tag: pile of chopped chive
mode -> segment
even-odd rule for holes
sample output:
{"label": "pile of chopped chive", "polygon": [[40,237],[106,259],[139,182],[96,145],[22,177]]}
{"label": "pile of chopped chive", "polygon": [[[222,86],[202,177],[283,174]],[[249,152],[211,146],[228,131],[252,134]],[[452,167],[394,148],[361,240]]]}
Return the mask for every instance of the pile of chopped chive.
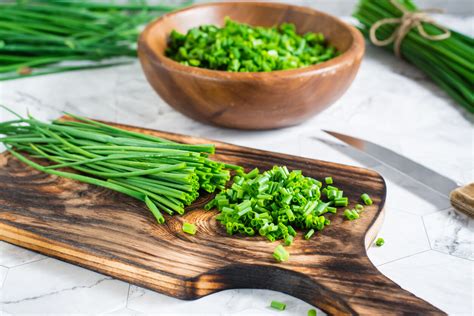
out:
{"label": "pile of chopped chive", "polygon": [[[207,157],[215,151],[214,144],[200,144],[194,145],[177,143],[157,137],[125,130],[79,116],[68,114],[77,121],[54,121],[50,123],[44,123],[32,117],[24,118],[16,114],[18,119],[0,123],[0,134],[6,135],[0,139],[10,153],[29,166],[46,173],[104,187],[130,196],[144,202],[160,224],[165,221],[162,212],[169,214],[183,214],[186,206],[191,204],[199,195],[199,189],[212,193],[217,189],[223,189],[230,178],[230,169],[240,170],[240,167],[217,162]],[[32,157],[56,163],[48,166],[37,163],[19,152],[27,152]],[[194,234],[196,229],[188,225],[183,230],[188,233]],[[82,174],[66,171],[62,168],[73,168]]]}
{"label": "pile of chopped chive", "polygon": [[[291,245],[296,234],[296,229],[306,230],[305,238],[310,239],[316,231],[320,231],[331,222],[324,214],[336,213],[338,207],[348,206],[348,198],[344,196],[343,191],[332,185],[332,178],[325,178],[326,185],[315,179],[304,176],[300,170],[289,171],[285,166],[275,166],[271,170],[260,173],[258,169],[235,176],[230,187],[220,192],[211,202],[206,205],[206,209],[217,207],[221,213],[216,217],[225,227],[228,234],[238,233],[249,236],[258,235],[265,236],[270,242],[282,238],[286,246]],[[274,255],[277,261],[283,261],[289,258],[277,248]]]}
{"label": "pile of chopped chive", "polygon": [[6,80],[66,71],[105,67],[131,62],[123,58],[136,57],[136,42],[142,26],[161,14],[175,9],[191,1],[176,1],[174,5],[160,4],[149,5],[144,1],[136,1],[130,0],[117,3],[110,1],[76,0],[37,0],[19,1],[8,0],[0,2],[0,80]]}
{"label": "pile of chopped chive", "polygon": [[284,23],[279,26],[269,28],[263,27],[255,27],[225,18],[225,25],[221,28],[214,25],[203,25],[189,30],[185,35],[173,30],[170,35],[168,47],[165,54],[170,58],[185,65],[217,70],[221,70],[233,72],[264,72],[299,68],[320,63],[335,57],[339,54],[334,47],[327,43],[323,34],[310,32],[303,35],[298,35],[294,24]]}

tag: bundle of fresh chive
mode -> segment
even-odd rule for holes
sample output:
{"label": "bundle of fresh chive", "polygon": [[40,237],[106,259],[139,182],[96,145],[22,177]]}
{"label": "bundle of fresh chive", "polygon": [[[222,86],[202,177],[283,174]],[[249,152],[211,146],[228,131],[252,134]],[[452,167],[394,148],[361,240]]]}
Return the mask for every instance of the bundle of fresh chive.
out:
{"label": "bundle of fresh chive", "polygon": [[148,5],[143,1],[127,2],[123,4],[118,4],[110,2],[97,2],[89,0],[26,0],[24,1],[1,1],[0,6],[0,80],[4,80],[74,70],[111,66],[130,62],[130,60],[111,60],[99,62],[106,59],[136,56],[136,42],[142,26],[160,14],[177,8],[190,2],[186,1],[175,2],[175,5]]}
{"label": "bundle of fresh chive", "polygon": [[[234,177],[232,186],[218,194],[205,208],[209,209],[216,207],[222,212],[216,217],[226,228],[227,234],[239,233],[250,236],[257,234],[264,236],[270,240],[283,239],[286,246],[291,245],[297,229],[306,230],[305,239],[311,238],[316,231],[322,231],[331,221],[323,215],[327,213],[336,213],[338,207],[348,206],[348,198],[343,196],[343,191],[334,186],[331,177],[326,178],[324,188],[322,182],[312,178],[304,176],[300,170],[289,171],[285,166],[275,166],[270,170],[260,174],[257,168],[246,174],[242,173]],[[285,258],[281,254],[277,254],[277,258]]]}
{"label": "bundle of fresh chive", "polygon": [[[401,42],[401,53],[402,57],[413,64],[424,72],[458,103],[470,112],[474,114],[474,95],[472,88],[474,81],[474,39],[458,32],[450,30],[451,36],[445,40],[435,41],[423,37],[416,29],[412,29]],[[390,0],[360,0],[353,16],[358,19],[361,24],[361,31],[369,38],[371,26],[378,21],[389,18],[398,18],[402,16],[402,12],[392,4]],[[378,29],[376,36],[381,40],[389,38],[399,25],[395,24],[385,24]],[[426,32],[431,35],[438,35],[444,33],[440,28],[430,23],[422,23]],[[412,0],[395,0],[410,12],[419,10]],[[393,50],[393,45],[387,45],[386,49]]]}
{"label": "bundle of fresh chive", "polygon": [[[223,189],[230,178],[229,169],[240,169],[238,167],[209,160],[208,155],[214,153],[214,145],[201,144],[195,145],[177,143],[149,135],[124,130],[78,116],[68,114],[77,121],[55,121],[50,124],[41,122],[32,117],[25,118],[18,116],[18,119],[0,123],[0,134],[6,135],[0,140],[14,156],[26,164],[43,172],[112,189],[145,202],[160,224],[165,220],[161,212],[183,214],[185,206],[190,204],[198,197],[200,189],[211,192],[217,189]],[[35,162],[23,155],[20,151],[29,153],[31,157],[43,159],[56,163],[46,166]],[[81,173],[75,173],[57,170],[61,168],[73,168]]]}

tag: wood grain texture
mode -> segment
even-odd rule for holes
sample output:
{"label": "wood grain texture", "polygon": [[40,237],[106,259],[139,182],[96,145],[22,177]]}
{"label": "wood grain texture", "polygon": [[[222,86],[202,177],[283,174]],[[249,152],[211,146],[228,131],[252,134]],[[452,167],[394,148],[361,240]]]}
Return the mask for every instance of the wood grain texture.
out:
{"label": "wood grain texture", "polygon": [[[333,224],[307,242],[299,233],[290,249],[291,259],[283,264],[274,263],[272,253],[277,244],[260,237],[229,236],[214,218],[216,211],[203,211],[202,206],[213,197],[205,193],[192,205],[184,216],[166,217],[166,224],[159,226],[141,202],[109,190],[41,173],[26,166],[8,154],[0,154],[0,239],[69,262],[181,299],[195,299],[224,289],[237,288],[262,288],[285,292],[317,306],[330,314],[364,314],[369,315],[392,314],[443,314],[440,310],[404,290],[384,276],[372,265],[366,254],[366,249],[371,243],[382,219],[386,190],[384,180],[375,172],[360,168],[246,148],[214,141],[218,147],[215,159],[252,168],[268,169],[274,165],[286,165],[291,169],[302,169],[305,175],[320,178],[331,174],[336,184],[355,203],[362,192],[369,193],[374,202],[357,221],[344,221],[341,213],[329,216]],[[209,143],[209,140],[123,126],[128,129],[147,133],[185,143]],[[184,234],[181,230],[183,220],[195,223],[199,231],[195,236]]]}
{"label": "wood grain texture", "polygon": [[[352,82],[357,72],[364,53],[364,39],[358,30],[333,16],[311,9],[287,4],[254,2],[226,2],[201,4],[167,14],[149,24],[140,37],[138,45],[138,52],[142,67],[150,84],[166,102],[182,113],[202,122],[228,127],[246,129],[265,129],[282,127],[297,124],[320,112],[332,104],[345,92]],[[227,16],[237,21],[256,26],[271,27],[286,22],[294,23],[298,32],[302,34],[310,31],[323,33],[330,43],[344,54],[318,65],[291,70],[267,72],[237,73],[204,69],[182,65],[168,58],[164,54],[170,32],[174,29],[183,32],[203,24],[222,25]]]}

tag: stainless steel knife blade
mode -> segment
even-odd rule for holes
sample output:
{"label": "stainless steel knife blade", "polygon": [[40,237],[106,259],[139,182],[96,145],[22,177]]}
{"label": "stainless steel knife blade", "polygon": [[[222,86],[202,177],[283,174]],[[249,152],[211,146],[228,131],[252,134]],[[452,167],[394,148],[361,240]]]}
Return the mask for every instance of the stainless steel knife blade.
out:
{"label": "stainless steel knife blade", "polygon": [[418,163],[395,152],[382,146],[376,144],[369,141],[346,135],[335,132],[323,130],[325,132],[333,136],[347,144],[358,149],[384,164],[395,169],[413,179],[421,183],[444,196],[448,197],[453,190],[459,187],[459,184],[453,180],[438,173]]}

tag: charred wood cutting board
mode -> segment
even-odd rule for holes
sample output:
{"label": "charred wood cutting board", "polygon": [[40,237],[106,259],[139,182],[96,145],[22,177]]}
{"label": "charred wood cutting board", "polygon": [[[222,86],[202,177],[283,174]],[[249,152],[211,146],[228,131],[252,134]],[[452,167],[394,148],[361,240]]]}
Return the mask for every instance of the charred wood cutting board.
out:
{"label": "charred wood cutting board", "polygon": [[[308,241],[303,239],[300,233],[291,247],[287,248],[291,255],[290,260],[282,264],[274,262],[272,253],[277,244],[260,237],[229,236],[215,219],[216,211],[205,211],[202,206],[213,197],[205,193],[190,207],[184,216],[167,217],[165,225],[158,225],[143,203],[110,190],[42,173],[28,167],[6,153],[0,155],[0,240],[26,248],[172,296],[183,299],[195,299],[224,289],[235,288],[259,288],[277,290],[299,298],[332,314],[443,314],[440,310],[401,288],[379,272],[367,258],[366,249],[371,243],[382,220],[386,189],[383,178],[375,172],[366,169],[252,149],[198,138],[125,126],[121,127],[185,143],[216,143],[216,152],[214,159],[251,168],[268,169],[275,165],[285,165],[292,169],[301,169],[305,175],[319,179],[331,174],[337,186],[341,188],[354,204],[362,193],[367,192],[375,203],[367,208],[358,221],[345,221],[341,213],[330,215],[331,225]],[[193,236],[182,232],[182,221],[196,223],[199,232]]]}

